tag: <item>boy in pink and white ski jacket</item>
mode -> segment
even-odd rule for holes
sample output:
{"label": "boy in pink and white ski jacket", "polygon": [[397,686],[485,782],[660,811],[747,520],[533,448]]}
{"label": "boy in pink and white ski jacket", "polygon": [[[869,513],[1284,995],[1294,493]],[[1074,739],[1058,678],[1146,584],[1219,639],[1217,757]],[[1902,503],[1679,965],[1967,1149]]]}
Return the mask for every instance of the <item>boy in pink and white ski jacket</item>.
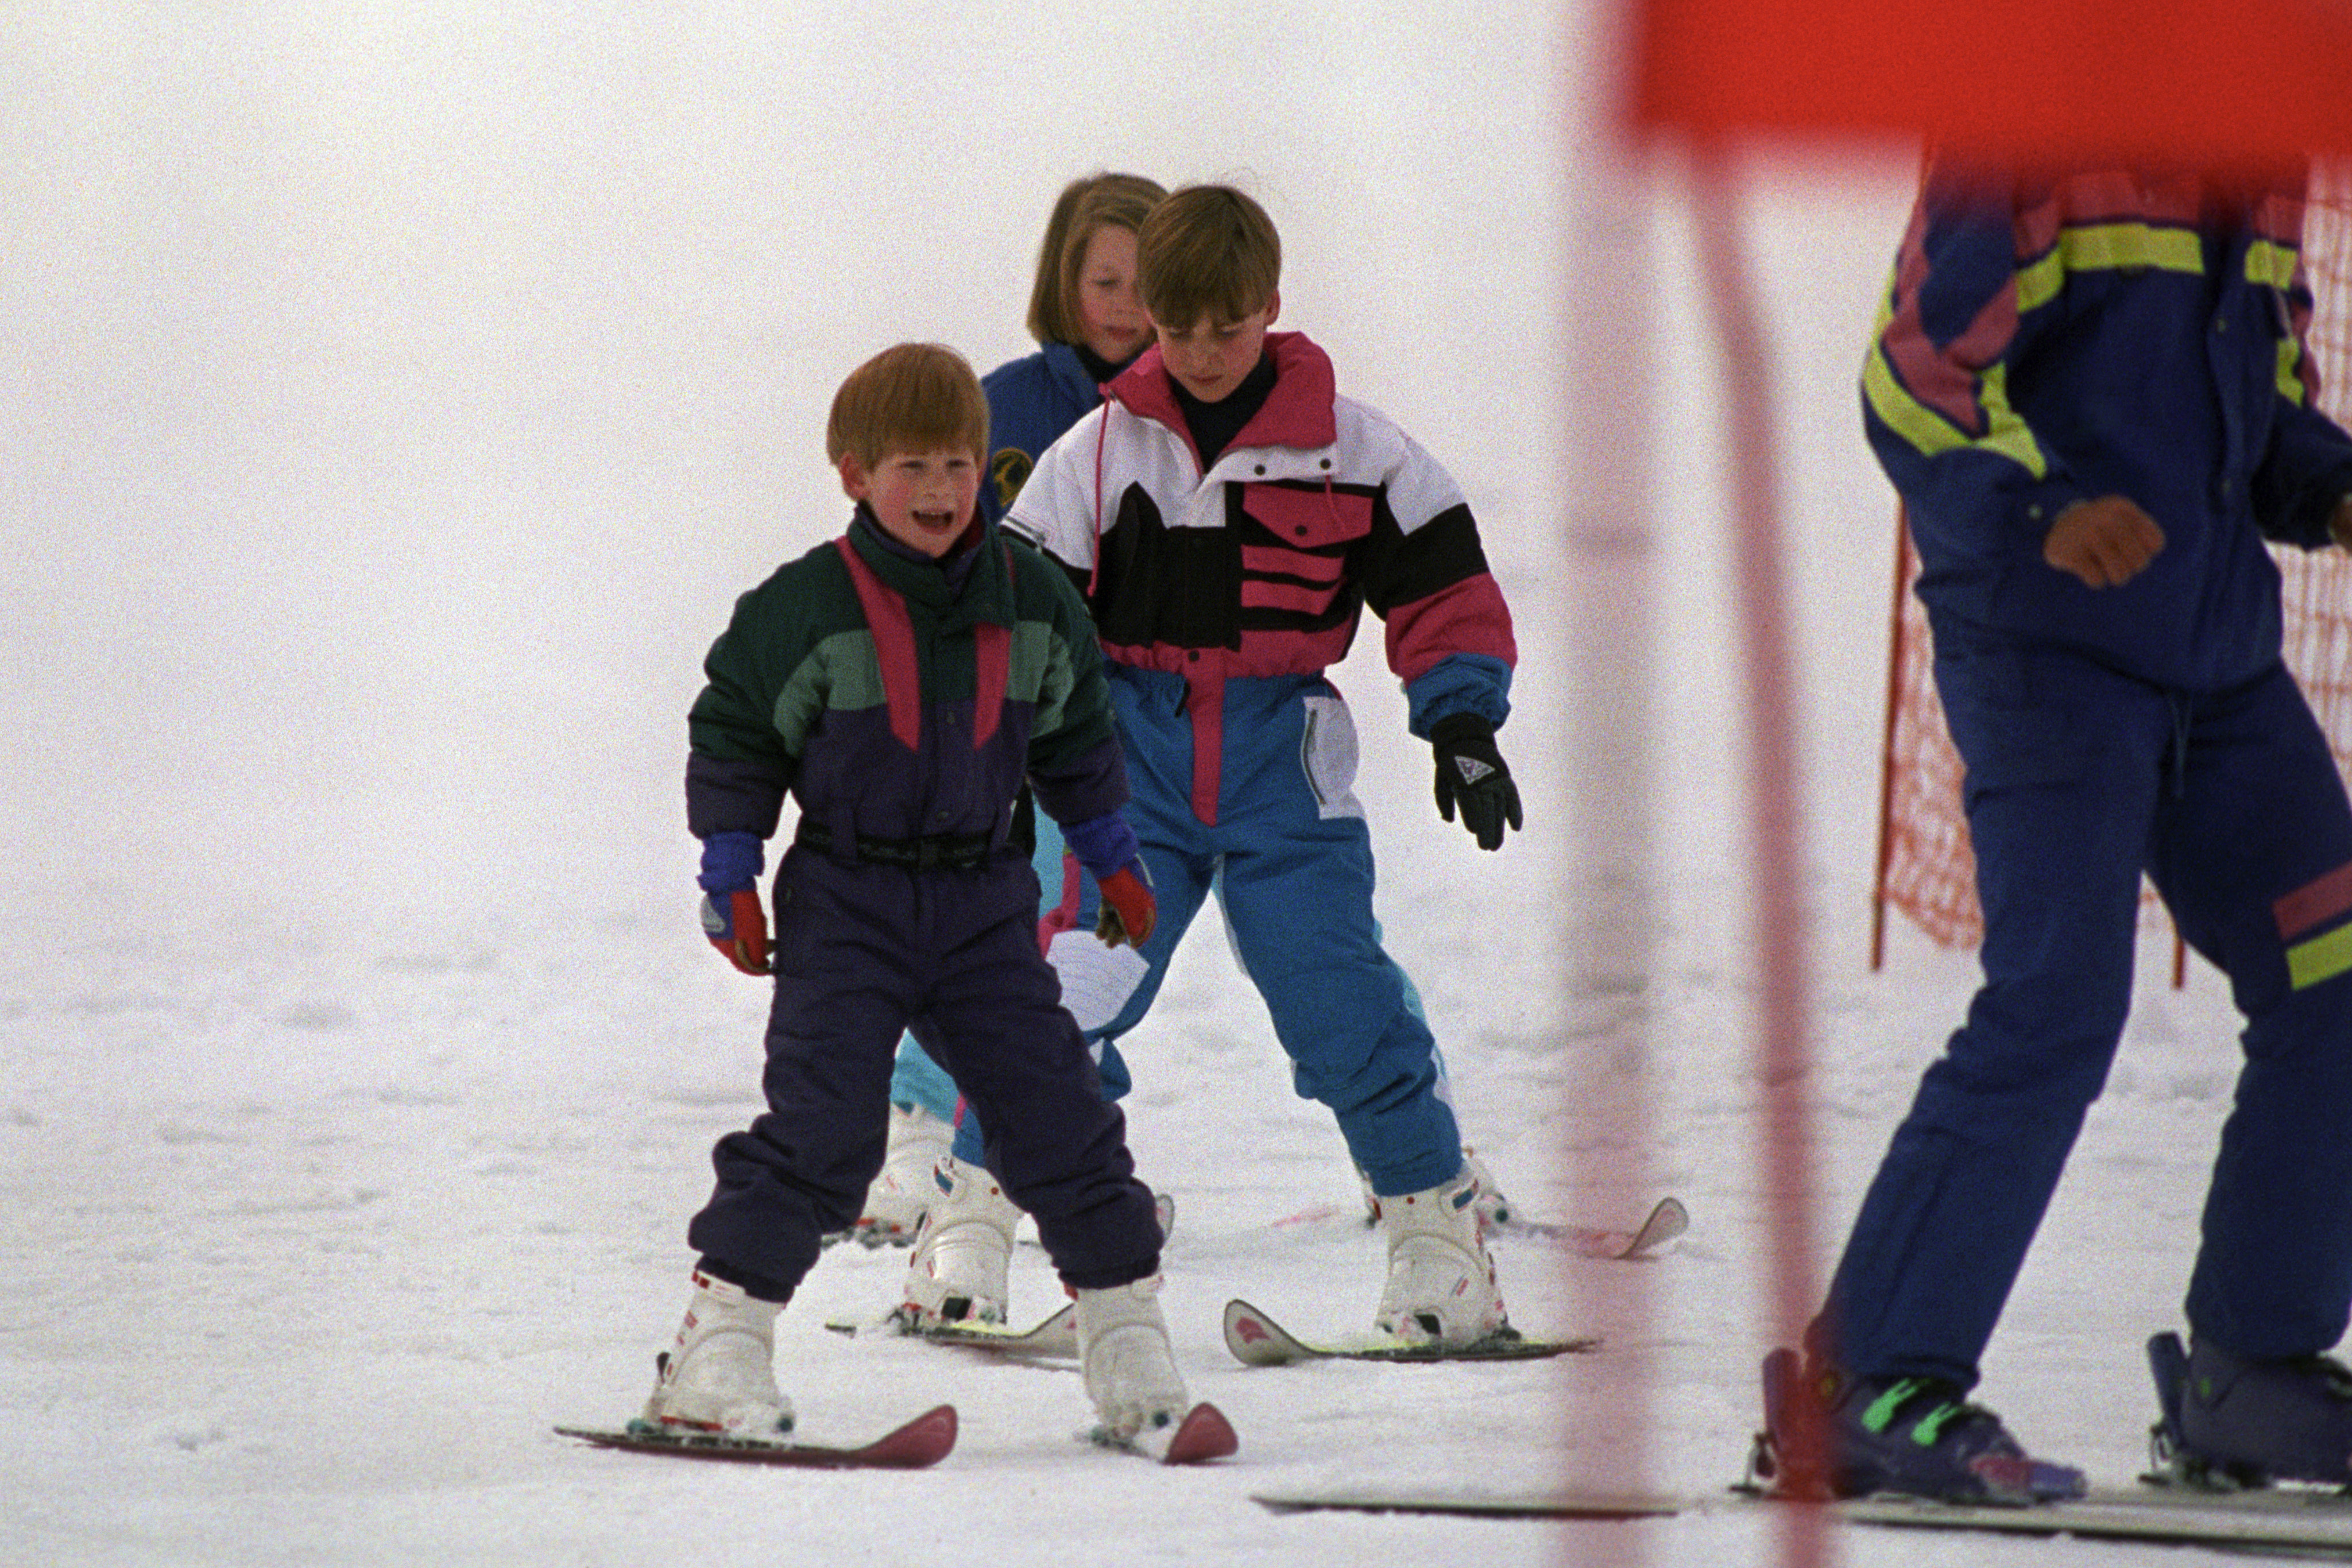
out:
{"label": "boy in pink and white ski jacket", "polygon": [[[1278,241],[1255,203],[1221,187],[1194,187],[1157,207],[1141,235],[1141,284],[1159,342],[1106,389],[1107,400],[1044,454],[1003,523],[1060,560],[1084,589],[1099,633],[1133,796],[1129,807],[1160,910],[1157,930],[1141,949],[1150,971],[1108,1032],[1115,1038],[1144,1016],[1176,944],[1215,884],[1238,956],[1266,1003],[1301,1094],[1329,1105],[1388,1221],[1403,1212],[1465,1214],[1476,1201],[1432,1034],[1377,938],[1370,838],[1351,789],[1357,760],[1352,719],[1324,670],[1346,655],[1366,604],[1385,621],[1388,660],[1408,694],[1410,727],[1435,748],[1438,805],[1491,851],[1521,821],[1517,789],[1496,746],[1516,657],[1510,619],[1460,489],[1440,465],[1381,413],[1338,394],[1329,359],[1303,335],[1266,332],[1277,310]],[[1402,1244],[1391,1223],[1391,1273],[1379,1321],[1402,1338],[1474,1341],[1503,1327],[1503,1306],[1472,1220],[1441,1248]]]}

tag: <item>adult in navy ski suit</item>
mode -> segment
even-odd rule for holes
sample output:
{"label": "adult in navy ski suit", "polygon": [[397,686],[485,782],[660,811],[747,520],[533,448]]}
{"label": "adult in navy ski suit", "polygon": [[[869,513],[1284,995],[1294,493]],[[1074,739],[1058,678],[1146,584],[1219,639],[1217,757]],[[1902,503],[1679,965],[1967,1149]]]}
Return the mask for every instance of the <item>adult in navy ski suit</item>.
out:
{"label": "adult in navy ski suit", "polygon": [[1389,661],[1408,691],[1410,728],[1423,738],[1450,718],[1491,729],[1505,720],[1516,652],[1507,609],[1487,569],[1469,507],[1445,471],[1380,413],[1338,393],[1329,359],[1302,334],[1271,333],[1254,384],[1227,401],[1263,398],[1205,467],[1158,347],[1106,388],[1108,399],[1043,455],[1005,520],[1006,529],[1035,540],[1088,586],[1135,796],[1128,806],[1159,901],[1159,923],[1141,950],[1150,972],[1108,1032],[1131,1029],[1155,998],[1176,945],[1221,873],[1221,899],[1239,960],[1265,1000],[1300,1093],[1331,1106],[1358,1166],[1381,1197],[1414,1193],[1454,1179],[1464,1159],[1433,1036],[1377,936],[1370,837],[1351,787],[1357,760],[1352,718],[1324,670],[1345,656],[1366,603],[1385,618]]}
{"label": "adult in navy ski suit", "polygon": [[2313,1355],[2337,1343],[2352,1309],[2352,811],[2322,733],[2281,658],[2280,580],[2264,539],[2315,549],[2352,532],[2352,437],[2318,412],[2304,333],[2312,302],[2299,268],[2302,178],[2228,183],[2186,172],[2102,170],[2041,176],[1983,173],[1938,163],[1928,169],[1863,376],[1867,435],[1903,499],[1920,556],[1940,695],[1960,757],[1985,922],[1982,989],[1921,1086],[1865,1197],[1812,1336],[1814,1351],[1860,1378],[1935,1378],[1967,1390],[2087,1110],[2106,1077],[2128,1010],[2140,878],[2150,878],[2188,944],[2226,973],[2245,1021],[2237,1101],[2222,1130],[2185,1310],[2193,1334],[2247,1359]]}

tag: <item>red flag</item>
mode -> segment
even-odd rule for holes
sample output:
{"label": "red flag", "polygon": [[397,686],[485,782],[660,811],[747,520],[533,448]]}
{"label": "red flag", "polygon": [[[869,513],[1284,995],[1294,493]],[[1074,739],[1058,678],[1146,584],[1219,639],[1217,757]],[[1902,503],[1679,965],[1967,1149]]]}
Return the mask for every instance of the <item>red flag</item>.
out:
{"label": "red flag", "polygon": [[1675,129],[1704,136],[1740,132],[1920,135],[1949,149],[1998,156],[2263,162],[2315,152],[2352,151],[2352,0],[1949,0],[1938,6],[1895,6],[1879,0],[1638,0],[1630,110],[1637,129]]}

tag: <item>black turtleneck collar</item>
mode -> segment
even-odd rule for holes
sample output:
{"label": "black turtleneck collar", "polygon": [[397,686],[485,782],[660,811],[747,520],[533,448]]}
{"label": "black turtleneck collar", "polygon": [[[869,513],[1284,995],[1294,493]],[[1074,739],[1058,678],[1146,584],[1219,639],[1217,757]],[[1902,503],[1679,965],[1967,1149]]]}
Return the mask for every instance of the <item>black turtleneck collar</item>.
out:
{"label": "black turtleneck collar", "polygon": [[1069,345],[1081,366],[1097,385],[1106,383],[1126,370],[1141,352],[1116,363],[1103,359],[1081,342]]}
{"label": "black turtleneck collar", "polygon": [[1176,402],[1193,441],[1202,472],[1206,473],[1265,404],[1276,382],[1276,370],[1272,354],[1262,354],[1259,362],[1232,393],[1216,402],[1204,402],[1192,396],[1171,372],[1169,379]]}

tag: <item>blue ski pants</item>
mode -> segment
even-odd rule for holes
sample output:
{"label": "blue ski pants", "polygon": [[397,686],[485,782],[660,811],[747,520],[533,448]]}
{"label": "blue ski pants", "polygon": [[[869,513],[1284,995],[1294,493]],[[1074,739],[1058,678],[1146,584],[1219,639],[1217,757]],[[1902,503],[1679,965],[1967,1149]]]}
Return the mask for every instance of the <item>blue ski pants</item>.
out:
{"label": "blue ski pants", "polygon": [[1933,1375],[1969,1387],[2090,1104],[2104,1087],[2129,1009],[2141,874],[2150,878],[2188,944],[2226,974],[2245,1022],[2236,1100],[2221,1131],[2185,1310],[2191,1331],[2246,1357],[2291,1356],[2332,1347],[2352,1314],[2352,813],[2323,733],[2284,665],[2223,692],[2188,694],[2157,688],[2065,651],[1954,636],[1938,625],[1936,679],[1966,772],[1966,803],[1985,919],[1982,986],[1942,1056],[1928,1069],[1866,1195],[1811,1336],[1815,1347],[1860,1376]]}
{"label": "blue ski pants", "polygon": [[1193,808],[1193,730],[1181,676],[1112,664],[1110,685],[1134,796],[1126,811],[1138,834],[1159,907],[1157,926],[1141,951],[1150,970],[1105,1033],[1118,1039],[1141,1020],[1155,999],[1175,949],[1213,889],[1218,893],[1234,955],[1266,1004],[1277,1039],[1291,1060],[1295,1092],[1331,1108],[1355,1163],[1381,1196],[1425,1190],[1458,1175],[1463,1156],[1440,1057],[1410,981],[1381,947],[1373,914],[1374,870],[1368,830],[1351,789],[1357,762],[1353,721],[1335,689],[1319,675],[1228,679],[1223,692],[1222,760],[1214,825],[1203,822]]}

